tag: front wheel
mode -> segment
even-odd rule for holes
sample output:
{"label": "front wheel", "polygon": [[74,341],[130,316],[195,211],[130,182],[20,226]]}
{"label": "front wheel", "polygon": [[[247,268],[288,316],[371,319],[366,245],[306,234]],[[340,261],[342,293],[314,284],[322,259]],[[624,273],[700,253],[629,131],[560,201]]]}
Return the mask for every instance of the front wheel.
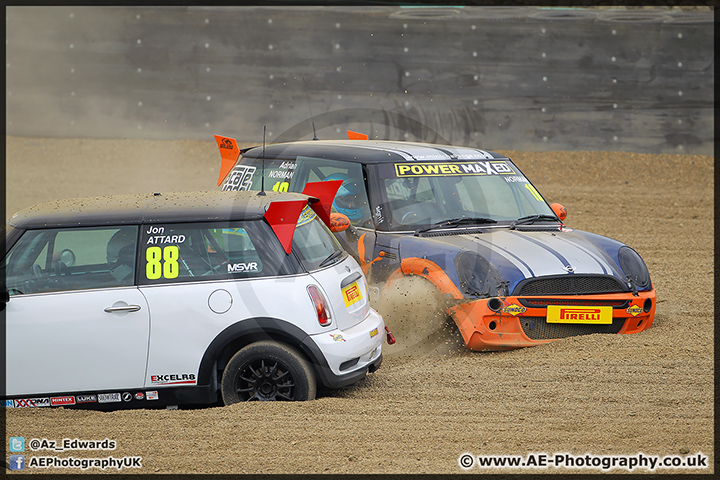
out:
{"label": "front wheel", "polygon": [[223,402],[227,405],[244,401],[294,401],[311,400],[315,398],[317,389],[315,375],[308,361],[293,348],[287,345],[271,341],[263,341],[251,344],[238,351],[229,361],[223,373],[221,387]]}

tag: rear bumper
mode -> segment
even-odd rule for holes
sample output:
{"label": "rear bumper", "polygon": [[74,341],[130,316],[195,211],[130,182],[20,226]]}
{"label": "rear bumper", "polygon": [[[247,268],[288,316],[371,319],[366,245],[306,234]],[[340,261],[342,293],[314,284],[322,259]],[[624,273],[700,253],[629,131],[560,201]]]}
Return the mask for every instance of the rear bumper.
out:
{"label": "rear bumper", "polygon": [[[482,299],[459,304],[451,307],[447,310],[456,323],[463,337],[466,347],[472,350],[506,350],[543,344],[560,338],[595,333],[619,333],[624,334],[637,333],[650,327],[653,323],[656,306],[656,291],[654,290],[638,292],[638,296],[628,293],[567,296],[567,295],[532,297],[511,296],[499,298],[493,302],[489,299]],[[576,306],[612,306],[612,324],[560,323],[547,323],[547,305]]]}
{"label": "rear bumper", "polygon": [[319,372],[319,379],[324,386],[328,388],[339,388],[352,385],[364,379],[368,373],[373,373],[379,368],[382,362],[382,355],[380,352],[375,359],[361,368],[344,375],[337,375],[328,369],[326,369],[322,372]]}
{"label": "rear bumper", "polygon": [[323,365],[315,365],[319,379],[324,386],[331,388],[337,388],[353,384],[363,379],[367,374],[375,371],[380,366],[382,359],[382,347],[385,337],[385,327],[383,317],[371,308],[366,318],[360,323],[348,329],[342,330],[337,329],[323,333],[309,336],[306,341],[313,342],[322,352],[327,364]]}

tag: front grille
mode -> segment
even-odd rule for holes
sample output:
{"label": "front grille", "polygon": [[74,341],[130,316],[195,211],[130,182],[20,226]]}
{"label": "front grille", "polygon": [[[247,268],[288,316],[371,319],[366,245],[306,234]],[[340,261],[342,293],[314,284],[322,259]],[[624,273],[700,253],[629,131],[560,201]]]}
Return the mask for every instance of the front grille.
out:
{"label": "front grille", "polygon": [[627,287],[618,279],[612,276],[598,275],[574,275],[551,276],[532,278],[521,281],[514,290],[513,295],[522,296],[545,295],[568,295],[591,294],[621,292],[628,292]]}
{"label": "front grille", "polygon": [[612,324],[597,325],[593,324],[569,324],[547,323],[545,317],[520,317],[521,326],[525,334],[532,340],[557,339],[590,334],[599,333],[615,334],[619,332],[624,323],[625,319],[621,318],[614,319]]}
{"label": "front grille", "polygon": [[621,309],[629,308],[630,300],[596,300],[574,299],[566,299],[530,298],[520,298],[519,301],[522,305],[527,307],[542,308],[551,305],[580,306],[610,306],[614,308]]}

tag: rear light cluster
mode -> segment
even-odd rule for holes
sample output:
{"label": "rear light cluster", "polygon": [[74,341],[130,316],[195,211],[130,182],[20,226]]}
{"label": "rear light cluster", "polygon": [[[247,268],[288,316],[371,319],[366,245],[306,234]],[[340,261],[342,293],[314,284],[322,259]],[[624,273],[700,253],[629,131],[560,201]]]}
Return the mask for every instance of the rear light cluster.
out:
{"label": "rear light cluster", "polygon": [[317,286],[311,284],[307,289],[316,311],[318,321],[321,326],[326,326],[330,325],[332,321],[330,311],[324,297]]}

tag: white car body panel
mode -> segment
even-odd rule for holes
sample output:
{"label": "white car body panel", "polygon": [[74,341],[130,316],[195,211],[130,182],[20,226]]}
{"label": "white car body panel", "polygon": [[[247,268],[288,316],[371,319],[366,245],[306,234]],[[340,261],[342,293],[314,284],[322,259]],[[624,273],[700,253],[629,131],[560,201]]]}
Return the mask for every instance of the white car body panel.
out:
{"label": "white car body panel", "polygon": [[[145,387],[192,385],[196,383],[189,378],[168,379],[159,382],[152,376],[177,374],[197,376],[202,358],[211,342],[229,326],[249,318],[268,317],[284,320],[308,332],[317,332],[323,329],[315,319],[313,326],[311,319],[316,318],[311,301],[306,289],[313,279],[307,275],[297,275],[279,278],[251,279],[232,281],[200,282],[145,286],[139,287],[149,303],[151,314],[151,330],[150,349]],[[225,291],[233,300],[227,312],[217,313],[210,309],[209,296],[218,291]]]}
{"label": "white car body panel", "polygon": [[[57,392],[138,388],[143,385],[148,351],[149,327],[149,310],[145,299],[135,286],[118,288],[62,292],[14,296],[6,308],[6,376],[6,396]],[[104,308],[123,304],[140,306],[139,311],[106,313]]]}
{"label": "white car body panel", "polygon": [[[370,308],[365,319],[351,328],[343,330],[336,329],[332,331],[310,336],[323,352],[333,373],[337,375],[347,373],[366,366],[378,358],[381,353],[381,346],[385,338],[385,325],[383,319],[375,310]],[[346,370],[341,371],[339,367],[343,362],[359,356],[359,362]]]}
{"label": "white car body panel", "polygon": [[[342,263],[310,274],[261,279],[229,280],[144,286],[139,287],[148,302],[151,314],[151,334],[145,388],[169,386],[195,385],[202,357],[214,338],[231,325],[252,318],[267,317],[285,321],[298,327],[311,336],[326,355],[333,351],[334,363],[327,359],[334,373],[339,374],[339,364],[351,358],[371,353],[384,340],[384,324],[378,313],[370,309],[367,299],[367,289],[363,275],[357,281],[363,297],[348,308],[344,305],[340,285],[342,279],[362,271],[353,257],[348,256]],[[311,284],[320,286],[329,301],[333,322],[325,328],[318,323],[307,288]],[[210,297],[219,294],[232,298],[228,311],[217,313],[210,308]],[[331,339],[339,333],[345,339],[343,349],[338,350],[338,344]],[[380,326],[380,334],[371,339],[368,332]],[[173,374],[174,378],[156,378]],[[359,364],[348,371],[352,371],[363,365]]]}
{"label": "white car body panel", "polygon": [[[348,329],[361,322],[365,319],[369,311],[368,290],[365,278],[359,265],[354,258],[348,255],[345,260],[330,267],[311,272],[312,276],[323,289],[326,298],[332,312],[334,326],[342,330]],[[347,287],[352,288],[353,284],[357,284],[356,297],[352,298],[347,306],[343,293],[343,282],[348,283]]]}

